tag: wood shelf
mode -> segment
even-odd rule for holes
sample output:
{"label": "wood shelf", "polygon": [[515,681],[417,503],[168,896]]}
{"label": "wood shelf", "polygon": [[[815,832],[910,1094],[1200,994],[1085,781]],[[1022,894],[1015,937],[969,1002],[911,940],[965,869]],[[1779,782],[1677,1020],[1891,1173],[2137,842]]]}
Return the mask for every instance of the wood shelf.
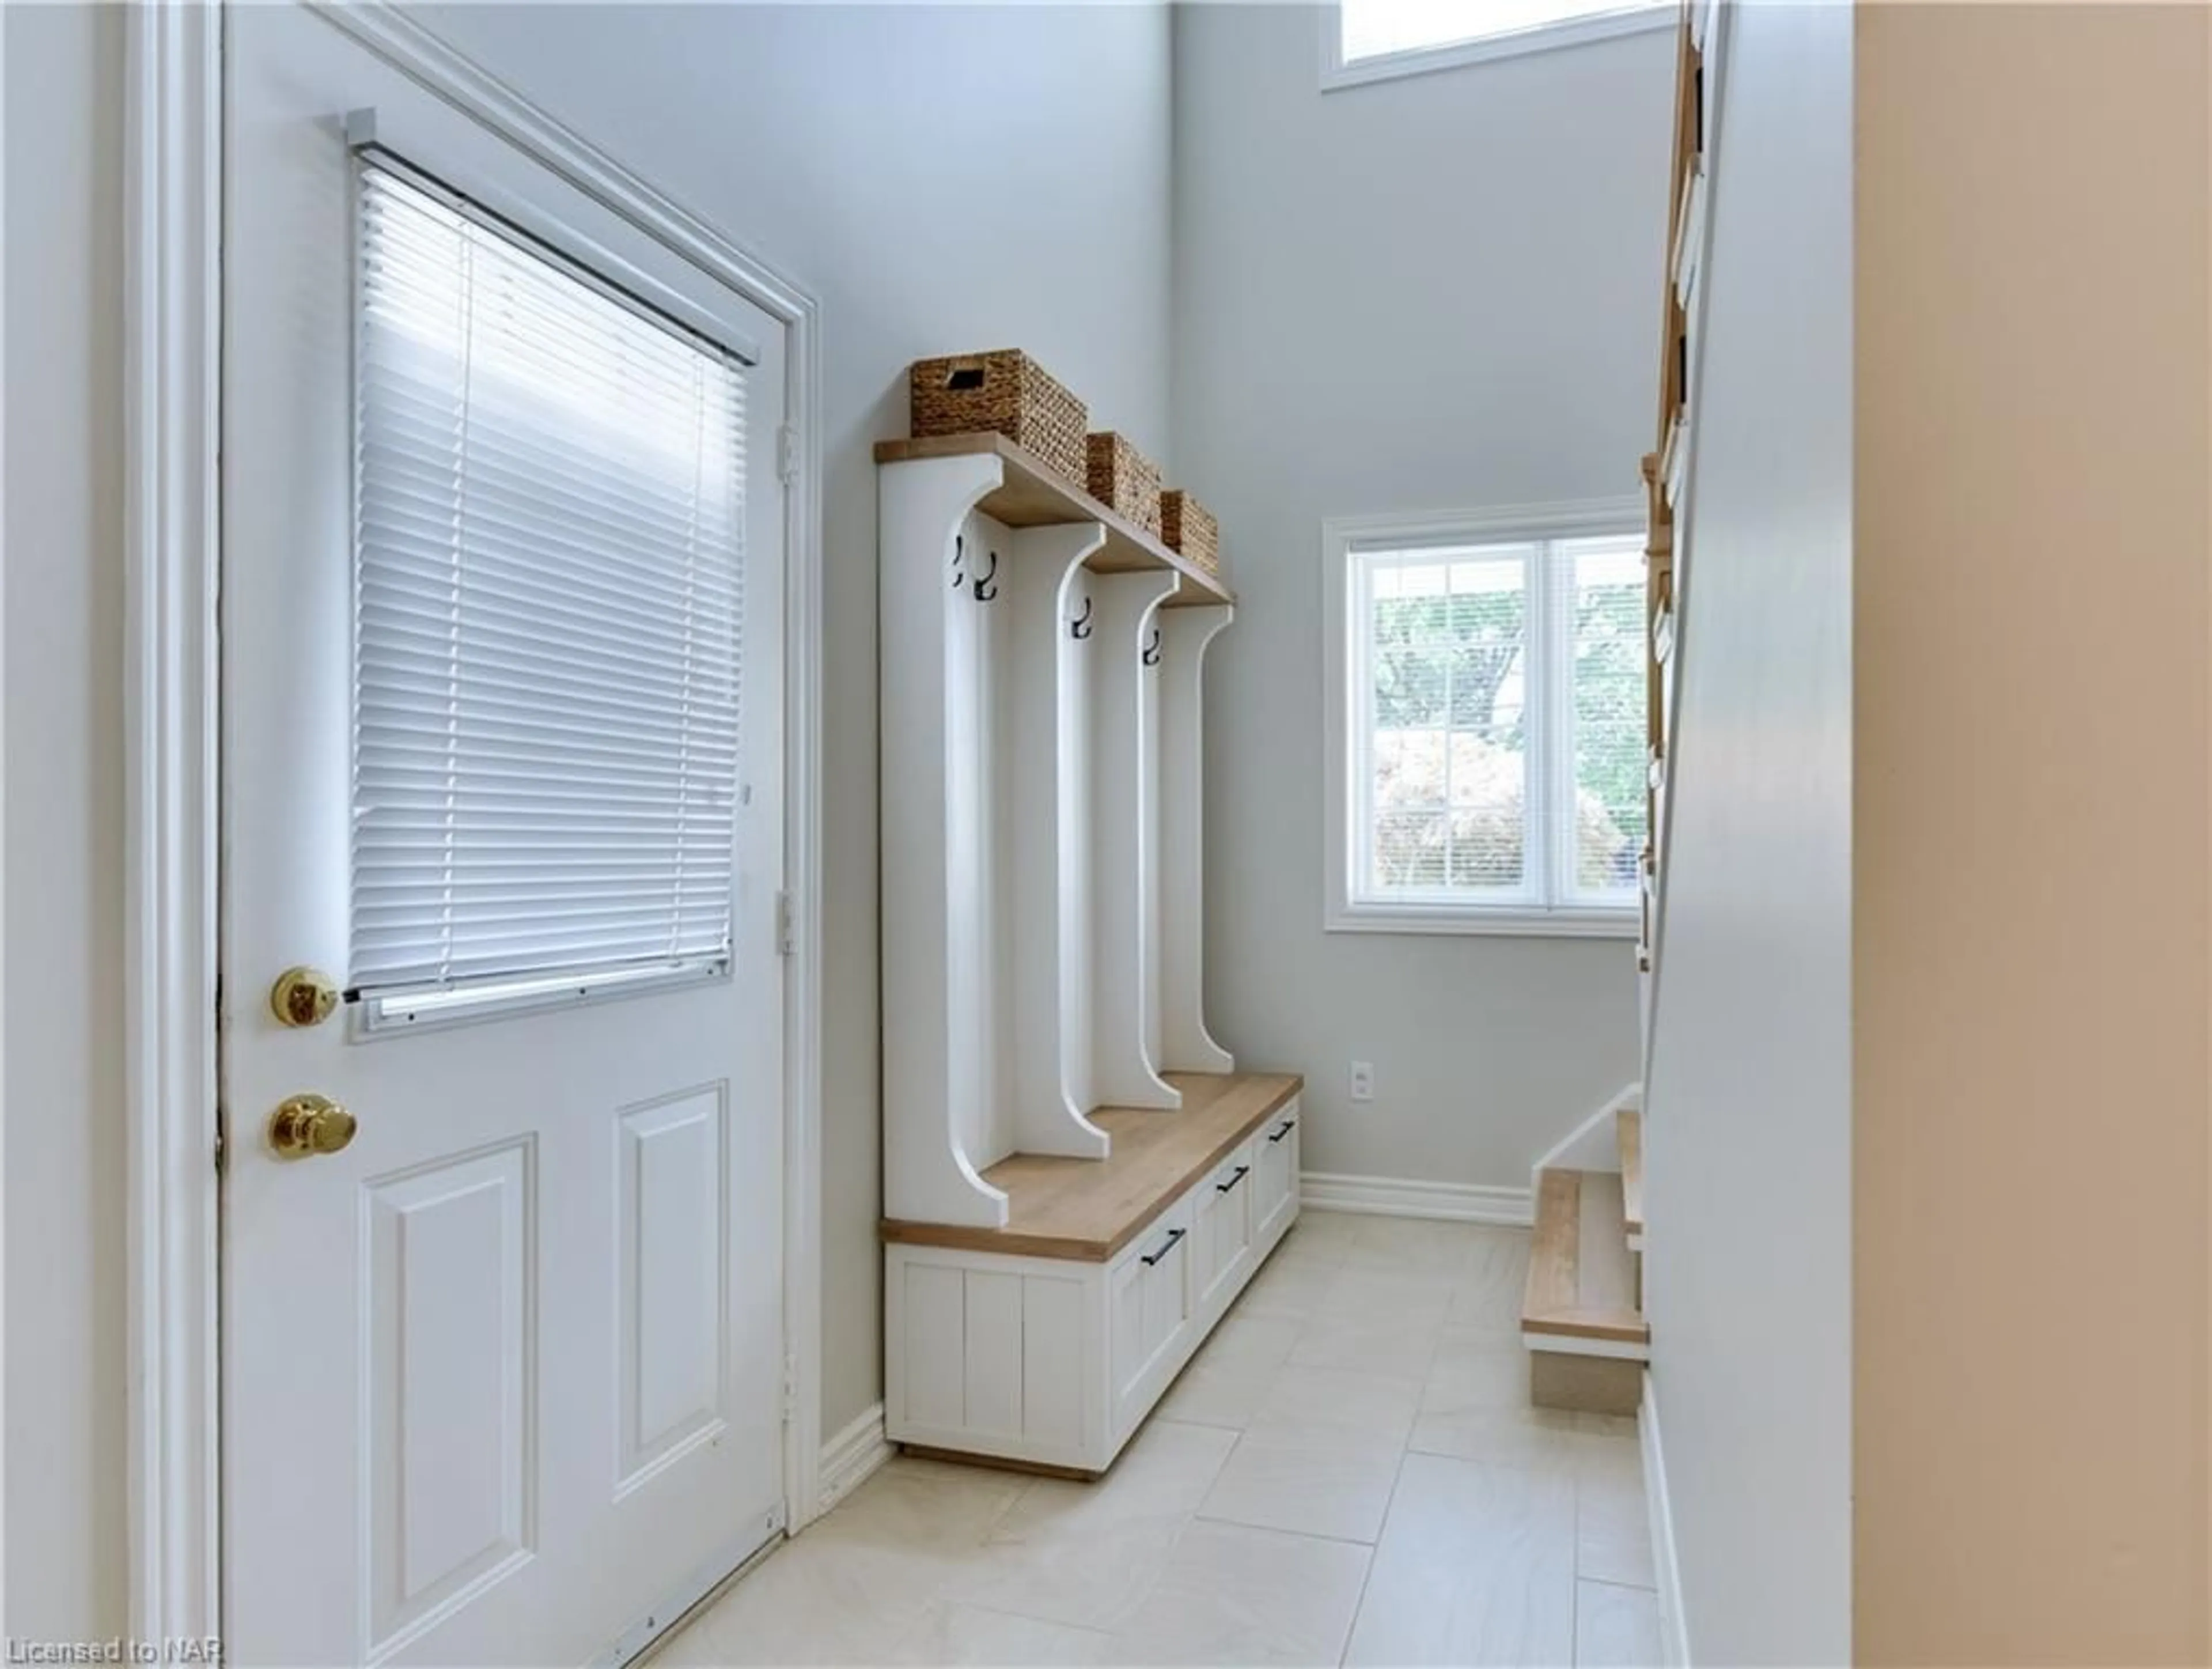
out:
{"label": "wood shelf", "polygon": [[1016,1154],[987,1168],[983,1179],[1008,1196],[1007,1227],[997,1229],[886,1219],[880,1227],[884,1241],[1041,1258],[1105,1263],[1149,1225],[1187,1188],[1302,1091],[1303,1077],[1286,1075],[1170,1074],[1166,1080],[1184,1096],[1180,1111],[1102,1108],[1091,1116],[1112,1137],[1111,1154],[1103,1160]]}
{"label": "wood shelf", "polygon": [[1106,528],[1106,543],[1086,564],[1094,570],[1110,573],[1166,569],[1182,576],[1183,582],[1164,607],[1233,604],[1235,596],[1226,585],[1153,535],[1054,472],[1033,453],[995,432],[983,432],[962,436],[878,442],[873,453],[878,465],[957,456],[995,455],[1004,462],[1004,484],[979,502],[980,510],[1012,528],[1094,521]]}

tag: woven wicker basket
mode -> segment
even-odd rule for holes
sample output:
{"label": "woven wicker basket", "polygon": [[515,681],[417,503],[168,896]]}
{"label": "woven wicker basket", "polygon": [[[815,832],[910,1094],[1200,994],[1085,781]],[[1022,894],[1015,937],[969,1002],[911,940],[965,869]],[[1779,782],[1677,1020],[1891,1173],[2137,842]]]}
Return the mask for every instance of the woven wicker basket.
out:
{"label": "woven wicker basket", "polygon": [[910,370],[910,418],[912,436],[920,438],[996,431],[1032,452],[1048,467],[1080,489],[1087,487],[1086,443],[1088,414],[1085,405],[1024,353],[1013,350],[919,360]]}
{"label": "woven wicker basket", "polygon": [[1087,436],[1088,486],[1091,495],[1156,537],[1162,533],[1160,470],[1118,432],[1095,432]]}
{"label": "woven wicker basket", "polygon": [[1219,574],[1218,527],[1215,516],[1182,490],[1169,490],[1160,495],[1163,541],[1210,574]]}

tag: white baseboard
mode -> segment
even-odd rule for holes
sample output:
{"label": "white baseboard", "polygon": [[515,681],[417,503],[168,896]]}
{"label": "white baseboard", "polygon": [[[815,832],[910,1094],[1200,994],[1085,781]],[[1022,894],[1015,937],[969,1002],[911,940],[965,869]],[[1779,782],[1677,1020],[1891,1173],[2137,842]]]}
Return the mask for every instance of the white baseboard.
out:
{"label": "white baseboard", "polygon": [[1528,1189],[1419,1182],[1393,1179],[1307,1172],[1300,1176],[1301,1203],[1304,1208],[1373,1215],[1468,1221],[1526,1227],[1534,1221],[1533,1198]]}
{"label": "white baseboard", "polygon": [[1684,1609],[1679,1564],[1659,1422],[1650,1374],[1645,1374],[1639,1416],[1639,1434],[1661,1617],[1662,1663],[1669,1669],[1690,1669],[1691,1659]]}
{"label": "white baseboard", "polygon": [[891,1458],[893,1451],[884,1436],[884,1409],[880,1403],[872,1405],[823,1444],[820,1459],[817,1502],[819,1511],[825,1513]]}

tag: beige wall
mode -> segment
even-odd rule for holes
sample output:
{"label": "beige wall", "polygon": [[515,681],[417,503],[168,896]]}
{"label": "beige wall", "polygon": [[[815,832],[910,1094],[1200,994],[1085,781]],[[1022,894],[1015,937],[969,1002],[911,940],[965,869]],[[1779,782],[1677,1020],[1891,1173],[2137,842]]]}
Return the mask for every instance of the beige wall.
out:
{"label": "beige wall", "polygon": [[2199,5],[1862,9],[1857,28],[1854,1280],[1855,1641],[1869,1663],[2205,1663],[2208,1655],[2207,646],[2208,13]]}

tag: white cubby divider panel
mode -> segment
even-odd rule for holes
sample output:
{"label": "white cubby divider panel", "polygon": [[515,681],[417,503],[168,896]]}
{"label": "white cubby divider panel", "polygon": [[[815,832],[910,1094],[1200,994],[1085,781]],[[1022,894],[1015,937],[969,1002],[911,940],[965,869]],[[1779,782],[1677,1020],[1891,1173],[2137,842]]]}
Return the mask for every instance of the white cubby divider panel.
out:
{"label": "white cubby divider panel", "polygon": [[904,457],[879,468],[883,990],[885,1216],[979,1229],[1006,1227],[1008,1199],[985,1173],[1013,1154],[1107,1159],[1111,1139],[1091,1115],[1102,1106],[1174,1111],[1183,1103],[1167,1072],[1231,1073],[1232,1060],[1208,1035],[1201,1010],[1201,691],[1206,647],[1233,616],[1225,592],[1152,551],[1132,555],[1132,533],[1104,507],[1057,489],[1070,514],[1053,514],[1052,491],[1017,472],[1002,448]]}

